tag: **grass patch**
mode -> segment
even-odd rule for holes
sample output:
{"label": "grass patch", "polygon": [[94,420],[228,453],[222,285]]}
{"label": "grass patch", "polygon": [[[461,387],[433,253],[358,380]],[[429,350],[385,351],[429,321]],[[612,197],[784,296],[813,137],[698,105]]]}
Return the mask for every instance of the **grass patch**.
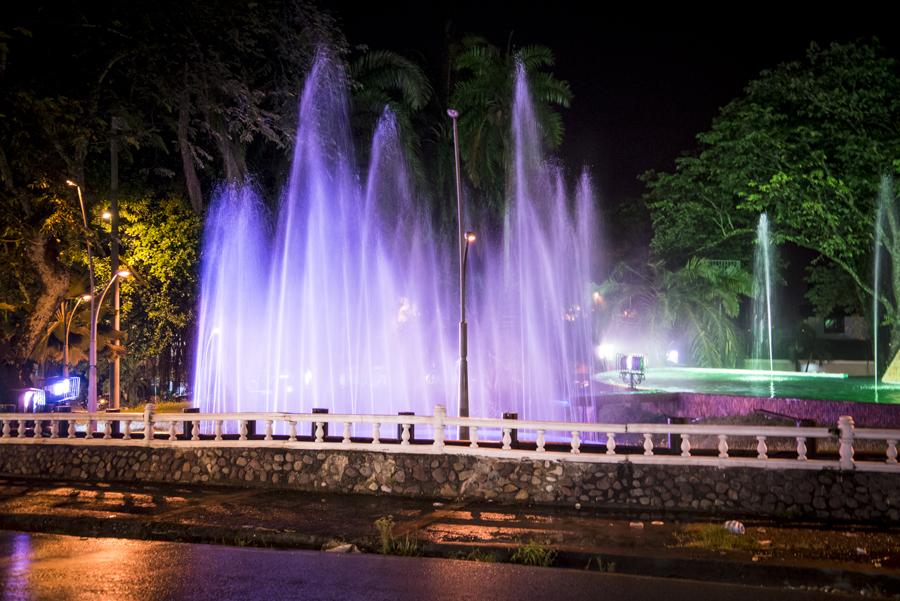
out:
{"label": "grass patch", "polygon": [[378,532],[380,546],[379,551],[382,554],[387,554],[405,556],[420,556],[422,552],[417,539],[408,535],[401,538],[395,536],[394,531],[396,523],[391,515],[378,518],[374,523],[375,527]]}
{"label": "grass patch", "polygon": [[510,558],[510,562],[526,565],[546,567],[553,565],[557,555],[556,551],[549,547],[549,542],[532,539],[523,545],[519,546],[515,551]]}
{"label": "grass patch", "polygon": [[716,551],[758,551],[763,548],[753,536],[746,534],[733,534],[719,524],[706,524],[702,525],[689,525],[685,527],[684,531],[675,537],[679,546],[695,548],[701,548]]}
{"label": "grass patch", "polygon": [[493,563],[497,561],[497,557],[493,553],[474,548],[470,552],[466,553],[461,552],[456,555],[456,559],[486,563]]}

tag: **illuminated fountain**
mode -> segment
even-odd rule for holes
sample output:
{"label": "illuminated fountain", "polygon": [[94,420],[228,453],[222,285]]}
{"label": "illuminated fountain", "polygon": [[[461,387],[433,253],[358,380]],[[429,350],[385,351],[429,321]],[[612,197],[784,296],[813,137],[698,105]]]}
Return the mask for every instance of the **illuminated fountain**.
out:
{"label": "illuminated fountain", "polygon": [[[457,413],[456,241],[435,234],[426,207],[411,186],[393,115],[386,111],[375,131],[367,176],[358,175],[350,131],[345,75],[338,64],[320,53],[303,89],[292,169],[280,207],[273,219],[250,186],[221,188],[213,200],[205,232],[194,387],[195,404],[203,411],[307,411],[322,407],[334,413],[431,413],[436,403],[447,405],[449,414]],[[533,419],[565,418],[571,400],[592,371],[588,290],[594,231],[591,183],[583,176],[571,201],[559,170],[544,161],[523,68],[518,68],[512,129],[515,149],[508,210],[503,233],[481,232],[470,257],[470,415],[495,416],[505,410]]]}
{"label": "illuminated fountain", "polygon": [[753,294],[753,358],[757,360],[768,358],[767,364],[770,376],[770,387],[774,373],[772,311],[772,264],[773,254],[767,213],[762,213],[759,218],[755,252]]}

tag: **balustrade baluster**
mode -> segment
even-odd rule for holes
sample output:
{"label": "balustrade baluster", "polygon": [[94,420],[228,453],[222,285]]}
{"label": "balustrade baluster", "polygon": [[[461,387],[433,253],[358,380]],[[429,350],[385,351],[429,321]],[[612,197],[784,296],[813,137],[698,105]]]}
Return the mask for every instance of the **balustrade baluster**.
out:
{"label": "balustrade baluster", "polygon": [[191,440],[196,441],[200,440],[200,424],[199,420],[192,421],[192,433]]}
{"label": "balustrade baluster", "polygon": [[223,440],[222,434],[223,430],[223,420],[215,420],[215,424],[214,429],[215,435],[214,440],[219,441]]}
{"label": "balustrade baluster", "polygon": [[380,428],[381,424],[377,422],[373,424],[373,431],[372,444],[380,444]]}
{"label": "balustrade baluster", "polygon": [[607,438],[606,449],[606,455],[615,455],[615,450],[617,445],[614,431],[606,433]]}
{"label": "balustrade baluster", "polygon": [[17,422],[17,438],[26,438],[26,420],[20,418]]}
{"label": "balustrade baluster", "polygon": [[267,419],[265,422],[265,435],[264,440],[269,441],[273,440],[273,420]]}
{"label": "balustrade baluster", "polygon": [[289,442],[297,442],[297,422],[293,420],[288,422],[289,428]]}
{"label": "balustrade baluster", "polygon": [[177,439],[176,426],[176,422],[173,420],[169,422],[169,441],[176,441]]}
{"label": "balustrade baluster", "polygon": [[108,418],[104,423],[104,432],[103,439],[107,440],[112,438],[112,423]]}
{"label": "balustrade baluster", "polygon": [[536,445],[536,452],[545,452],[545,430],[537,430]]}
{"label": "balustrade baluster", "polygon": [[239,441],[247,441],[248,425],[247,420],[239,420]]}
{"label": "balustrade baluster", "polygon": [[758,441],[757,450],[758,455],[757,458],[762,460],[767,459],[767,451],[766,436],[756,436]]}
{"label": "balustrade baluster", "polygon": [[512,440],[511,435],[511,428],[502,428],[502,450],[511,450],[511,444]]}
{"label": "balustrade baluster", "polygon": [[571,446],[570,453],[575,454],[579,454],[580,452],[581,439],[580,438],[580,431],[571,431]]}
{"label": "balustrade baluster", "polygon": [[898,441],[896,440],[890,439],[885,442],[887,442],[886,457],[887,457],[886,462],[890,464],[898,464],[897,456],[898,457],[897,445]]}
{"label": "balustrade baluster", "polygon": [[131,430],[132,420],[125,420],[124,425],[123,440],[131,440]]}
{"label": "balustrade baluster", "polygon": [[67,438],[70,439],[75,439],[77,435],[76,431],[76,427],[77,423],[75,420],[67,420],[67,427],[68,431]]}
{"label": "balustrade baluster", "polygon": [[352,444],[351,435],[351,422],[343,422],[343,431],[342,444]]}
{"label": "balustrade baluster", "polygon": [[410,424],[406,424],[402,424],[401,441],[401,446],[409,446],[410,433],[409,428],[410,430]]}
{"label": "balustrade baluster", "polygon": [[681,457],[691,457],[691,446],[688,434],[681,434],[682,439],[681,446]]}
{"label": "balustrade baluster", "polygon": [[801,437],[796,437],[797,445],[797,459],[800,461],[807,461],[807,452],[806,437]]}
{"label": "balustrade baluster", "polygon": [[318,443],[324,442],[324,422],[319,421],[315,423],[316,427],[315,434],[315,442]]}
{"label": "balustrade baluster", "polygon": [[58,438],[59,430],[59,420],[52,420],[50,430],[50,439],[54,439]]}
{"label": "balustrade baluster", "polygon": [[718,449],[719,453],[718,454],[719,458],[729,458],[729,449],[727,441],[727,435],[719,434],[718,437]]}
{"label": "balustrade baluster", "polygon": [[652,434],[648,433],[643,433],[644,441],[643,443],[644,453],[645,456],[653,456],[653,449]]}
{"label": "balustrade baluster", "polygon": [[478,448],[478,434],[479,426],[472,426],[470,429],[470,441],[469,448]]}
{"label": "balustrade baluster", "polygon": [[9,419],[5,419],[3,423],[2,434],[2,438],[11,438],[11,421],[13,421]]}

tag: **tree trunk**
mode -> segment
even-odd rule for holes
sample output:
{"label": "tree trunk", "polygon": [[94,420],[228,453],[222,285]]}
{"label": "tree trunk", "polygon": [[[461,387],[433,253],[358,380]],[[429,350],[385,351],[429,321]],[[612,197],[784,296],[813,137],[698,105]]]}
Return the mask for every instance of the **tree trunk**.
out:
{"label": "tree trunk", "polygon": [[189,94],[185,91],[182,96],[179,108],[178,131],[178,141],[182,162],[186,186],[191,204],[197,214],[203,215],[204,206],[201,189],[194,162],[192,147],[189,137],[190,103]]}
{"label": "tree trunk", "polygon": [[33,354],[60,302],[67,292],[70,282],[69,274],[57,266],[52,259],[53,253],[52,249],[48,248],[49,242],[42,234],[37,233],[29,243],[28,256],[43,285],[43,291],[38,297],[26,323],[15,339],[13,346],[13,355],[21,360],[26,360]]}

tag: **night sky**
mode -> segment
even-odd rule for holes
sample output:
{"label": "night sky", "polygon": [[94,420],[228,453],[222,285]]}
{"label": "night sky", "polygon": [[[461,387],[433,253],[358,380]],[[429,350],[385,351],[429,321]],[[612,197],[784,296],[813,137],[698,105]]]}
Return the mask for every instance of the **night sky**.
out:
{"label": "night sky", "polygon": [[[647,169],[671,170],[676,156],[693,148],[695,134],[708,129],[719,108],[741,94],[743,87],[762,70],[785,61],[801,58],[812,40],[821,45],[876,35],[894,56],[900,56],[897,32],[892,33],[883,11],[819,15],[815,22],[782,14],[786,8],[767,10],[761,5],[748,6],[728,5],[729,15],[708,12],[694,16],[683,13],[658,14],[654,8],[629,16],[610,14],[606,4],[554,2],[541,6],[524,3],[504,3],[504,10],[490,2],[445,4],[426,2],[378,2],[362,7],[345,1],[328,3],[351,43],[391,49],[426,62],[433,77],[439,73],[447,23],[451,23],[453,34],[480,34],[504,48],[511,32],[513,45],[542,44],[554,49],[557,58],[556,75],[569,81],[575,94],[571,108],[563,112],[567,132],[560,154],[572,173],[586,165],[592,170],[603,201],[615,203],[640,196],[644,186],[636,178]],[[719,24],[704,25],[711,19]]]}

